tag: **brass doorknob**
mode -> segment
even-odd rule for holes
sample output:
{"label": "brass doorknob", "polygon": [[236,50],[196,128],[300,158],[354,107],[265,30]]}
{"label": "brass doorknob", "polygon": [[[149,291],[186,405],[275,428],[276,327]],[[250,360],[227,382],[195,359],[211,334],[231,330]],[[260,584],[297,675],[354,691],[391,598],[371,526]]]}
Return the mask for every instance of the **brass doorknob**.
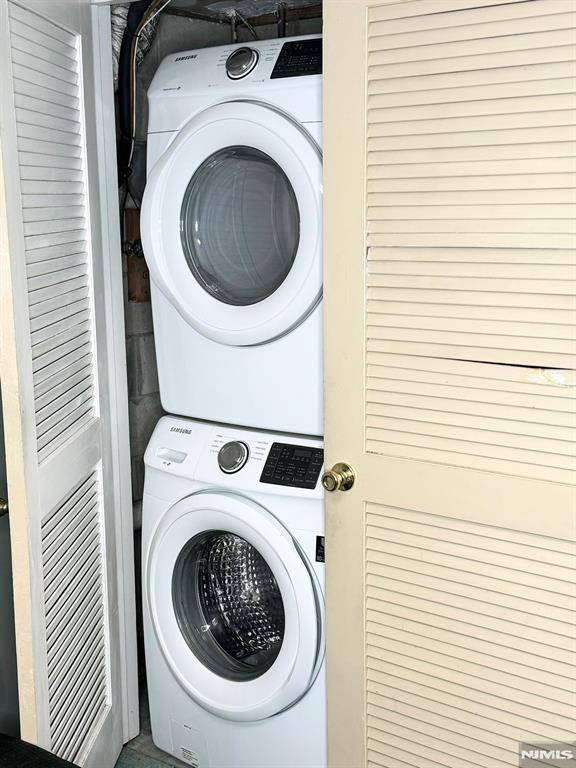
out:
{"label": "brass doorknob", "polygon": [[346,463],[341,462],[334,465],[331,469],[326,471],[322,477],[322,484],[325,490],[331,492],[338,490],[345,491],[350,490],[354,484],[355,480],[355,473],[352,467]]}
{"label": "brass doorknob", "polygon": [[0,499],[0,517],[7,514],[9,510],[8,503],[7,499],[1,498]]}

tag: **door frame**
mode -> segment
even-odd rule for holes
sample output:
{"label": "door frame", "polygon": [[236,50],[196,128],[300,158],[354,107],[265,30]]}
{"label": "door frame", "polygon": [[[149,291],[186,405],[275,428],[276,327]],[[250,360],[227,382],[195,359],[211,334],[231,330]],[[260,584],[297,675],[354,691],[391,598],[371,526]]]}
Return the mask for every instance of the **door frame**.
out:
{"label": "door frame", "polygon": [[96,133],[97,143],[98,171],[100,179],[101,233],[103,245],[102,272],[105,302],[107,367],[108,377],[107,385],[111,422],[118,425],[117,431],[106,436],[110,443],[112,452],[114,508],[121,511],[118,521],[117,550],[119,603],[122,607],[120,611],[123,735],[124,743],[137,736],[140,730],[136,630],[136,605],[133,575],[134,567],[133,516],[129,432],[128,394],[124,323],[124,306],[118,185],[116,158],[117,153],[113,81],[110,7],[91,1],[95,80],[93,85],[98,98]]}

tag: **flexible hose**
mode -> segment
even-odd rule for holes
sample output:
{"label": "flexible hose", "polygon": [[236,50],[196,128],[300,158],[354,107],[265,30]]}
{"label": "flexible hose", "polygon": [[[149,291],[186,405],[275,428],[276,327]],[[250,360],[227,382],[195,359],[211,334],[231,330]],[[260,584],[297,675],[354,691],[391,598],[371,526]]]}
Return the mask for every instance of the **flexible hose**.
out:
{"label": "flexible hose", "polygon": [[111,32],[112,54],[114,87],[115,93],[118,89],[118,78],[119,60],[123,37],[126,26],[126,22],[129,6],[127,5],[115,5],[111,7],[110,19],[111,17]]}
{"label": "flexible hose", "polygon": [[135,98],[135,54],[137,43],[136,36],[145,21],[148,10],[160,4],[163,0],[139,0],[131,4],[127,14],[126,23],[121,45],[118,70],[118,107],[120,136],[118,146],[118,171],[119,185],[122,186],[130,174],[135,130],[134,112]]}

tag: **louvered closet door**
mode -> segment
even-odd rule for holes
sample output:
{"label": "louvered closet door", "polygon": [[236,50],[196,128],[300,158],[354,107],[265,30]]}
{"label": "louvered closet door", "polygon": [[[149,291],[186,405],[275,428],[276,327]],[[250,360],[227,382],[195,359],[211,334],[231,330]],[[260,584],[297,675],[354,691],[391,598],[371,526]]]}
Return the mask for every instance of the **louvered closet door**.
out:
{"label": "louvered closet door", "polygon": [[325,242],[326,462],[348,461],[358,476],[351,492],[327,494],[327,591],[330,766],[334,768],[517,768],[519,745],[576,741],[576,497],[574,492],[576,420],[575,233],[576,207],[576,6],[568,0],[405,0],[336,0],[325,4]]}
{"label": "louvered closet door", "polygon": [[106,386],[108,352],[103,329],[105,300],[100,276],[103,248],[97,183],[92,176],[94,130],[88,131],[87,122],[94,114],[85,107],[95,90],[85,68],[92,65],[91,15],[88,3],[67,3],[65,20],[60,24],[56,3],[0,3],[2,198],[0,245],[2,264],[2,386],[6,428],[22,736],[77,764],[105,768],[114,764],[122,743],[122,699],[119,662],[120,640],[116,553],[120,511],[113,495],[110,407]]}

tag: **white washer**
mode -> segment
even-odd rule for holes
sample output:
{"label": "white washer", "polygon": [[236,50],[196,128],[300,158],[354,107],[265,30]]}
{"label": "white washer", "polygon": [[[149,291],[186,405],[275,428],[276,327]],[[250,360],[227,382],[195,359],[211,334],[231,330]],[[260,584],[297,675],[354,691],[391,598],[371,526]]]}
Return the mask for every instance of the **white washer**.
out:
{"label": "white washer", "polygon": [[323,491],[319,480],[323,462],[322,444],[317,440],[222,426],[166,417],[159,422],[146,452],[146,474],[143,507],[143,582],[144,632],[152,733],[156,746],[198,768],[326,768],[326,713],[324,659],[324,542]]}
{"label": "white washer", "polygon": [[142,207],[142,241],[152,280],[152,301],[162,406],[170,413],[246,426],[313,435],[322,435],[322,274],[321,37],[308,36],[204,49],[173,55],[162,62],[149,89],[148,179]]}

